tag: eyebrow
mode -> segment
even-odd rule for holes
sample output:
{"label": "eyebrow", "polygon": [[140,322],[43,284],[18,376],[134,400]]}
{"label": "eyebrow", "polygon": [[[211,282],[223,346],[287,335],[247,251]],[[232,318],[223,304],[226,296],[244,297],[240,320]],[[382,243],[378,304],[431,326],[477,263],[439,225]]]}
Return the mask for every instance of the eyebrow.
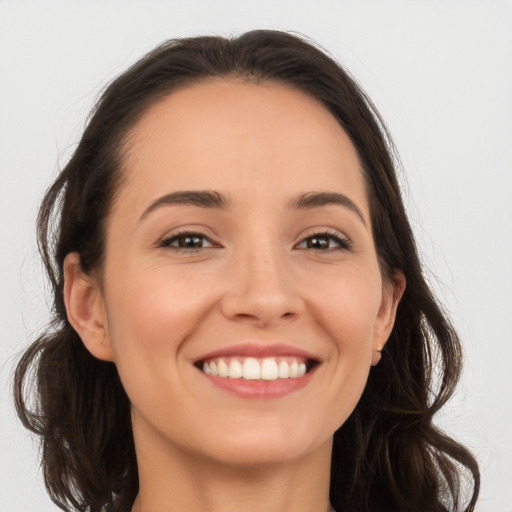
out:
{"label": "eyebrow", "polygon": [[205,208],[228,209],[230,201],[227,197],[215,191],[204,190],[204,191],[199,190],[197,191],[180,191],[167,194],[157,199],[144,211],[139,220],[143,220],[149,213],[162,206],[167,205],[190,205]]}
{"label": "eyebrow", "polygon": [[331,192],[308,192],[310,193],[303,194],[293,199],[290,203],[290,207],[294,209],[305,209],[318,208],[324,206],[333,204],[342,206],[354,212],[366,227],[367,223],[362,212],[354,202],[347,196],[339,193]]}
{"label": "eyebrow", "polygon": [[[190,205],[205,208],[221,209],[225,210],[229,208],[231,204],[230,199],[224,195],[216,191],[204,190],[193,190],[191,191],[179,191],[167,194],[157,199],[146,208],[139,220],[140,221],[147,217],[151,212],[160,207],[166,205]],[[290,201],[288,205],[291,209],[301,210],[317,208],[332,204],[344,207],[354,212],[366,227],[367,223],[361,211],[353,201],[345,195],[334,192],[309,192],[300,195]]]}

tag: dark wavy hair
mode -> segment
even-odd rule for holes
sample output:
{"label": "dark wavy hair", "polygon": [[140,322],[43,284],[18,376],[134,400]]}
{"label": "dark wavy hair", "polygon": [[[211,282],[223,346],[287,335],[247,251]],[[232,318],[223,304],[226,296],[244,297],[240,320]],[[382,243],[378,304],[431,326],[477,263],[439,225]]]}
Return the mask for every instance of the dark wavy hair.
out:
{"label": "dark wavy hair", "polygon": [[256,30],[231,38],[207,36],[170,40],[157,47],[112,82],[102,93],[73,156],[44,196],[38,219],[38,243],[53,291],[54,304],[52,325],[23,353],[15,372],[14,393],[17,412],[24,426],[40,436],[45,483],[51,498],[61,509],[94,512],[129,512],[138,491],[138,477],[130,414],[130,404],[113,363],[97,360],[89,353],[67,320],[63,297],[63,260],[68,253],[78,251],[85,272],[101,268],[105,245],[105,223],[122,176],[122,164],[130,130],[149,107],[177,89],[210,78],[232,78],[255,82],[274,81],[301,90],[323,104],[335,117],[356,148],[364,173],[371,212],[374,239],[383,275],[391,277],[396,269],[404,273],[408,285],[398,308],[396,322],[379,366],[372,368],[364,393],[349,419],[335,432],[331,468],[330,496],[332,507],[345,511],[371,512],[428,511],[474,511],[480,480],[477,462],[468,450],[434,426],[433,417],[451,396],[461,373],[461,349],[460,340],[426,282],[396,178],[397,156],[383,121],[368,97],[351,76],[323,51],[301,37],[277,31]]}

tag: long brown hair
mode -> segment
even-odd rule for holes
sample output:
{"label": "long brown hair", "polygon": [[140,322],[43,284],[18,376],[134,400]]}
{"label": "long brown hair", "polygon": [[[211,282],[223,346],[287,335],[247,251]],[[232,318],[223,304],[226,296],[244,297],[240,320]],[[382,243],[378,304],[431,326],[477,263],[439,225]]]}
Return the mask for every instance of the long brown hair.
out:
{"label": "long brown hair", "polygon": [[111,83],[98,101],[75,153],[46,194],[38,218],[38,242],[54,294],[53,324],[28,348],[17,365],[14,383],[16,410],[24,425],[41,437],[43,473],[50,497],[62,510],[129,512],[138,491],[138,475],[130,418],[130,404],[113,363],[97,360],[88,352],[67,320],[63,299],[63,260],[68,253],[77,251],[86,272],[100,268],[104,252],[106,219],[122,175],[123,150],[128,132],[150,105],[178,88],[211,77],[234,77],[251,81],[277,81],[306,92],[327,107],[351,139],[359,155],[366,182],[370,205],[374,239],[383,273],[389,277],[397,269],[406,276],[407,287],[399,306],[395,325],[379,366],[372,368],[365,391],[352,416],[335,432],[331,474],[330,497],[333,507],[346,511],[377,512],[474,510],[479,488],[478,464],[468,450],[439,430],[433,423],[433,417],[452,395],[461,371],[461,348],[459,339],[425,281],[396,178],[397,157],[383,121],[365,93],[342,67],[311,43],[293,35],[276,31],[253,31],[234,38],[202,37],[170,40],[155,49]]}

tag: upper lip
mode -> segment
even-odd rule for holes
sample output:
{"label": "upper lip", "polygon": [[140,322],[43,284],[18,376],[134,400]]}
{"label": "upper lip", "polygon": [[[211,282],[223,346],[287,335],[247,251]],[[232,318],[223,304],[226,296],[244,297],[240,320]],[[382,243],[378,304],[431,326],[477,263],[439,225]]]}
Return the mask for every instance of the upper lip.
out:
{"label": "upper lip", "polygon": [[244,344],[237,344],[212,351],[197,358],[194,362],[196,363],[210,359],[225,357],[234,357],[238,356],[245,357],[263,358],[267,357],[288,356],[303,358],[307,360],[319,361],[318,357],[304,350],[288,344],[281,343],[264,345],[252,343],[246,343]]}

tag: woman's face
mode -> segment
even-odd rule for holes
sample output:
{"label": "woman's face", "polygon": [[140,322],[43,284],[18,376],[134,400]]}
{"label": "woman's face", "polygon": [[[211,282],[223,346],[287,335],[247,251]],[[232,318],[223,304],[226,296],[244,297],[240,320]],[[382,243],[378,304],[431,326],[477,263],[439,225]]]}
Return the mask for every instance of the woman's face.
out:
{"label": "woman's face", "polygon": [[126,179],[121,185],[107,223],[107,241],[101,288],[101,326],[105,338],[87,346],[100,357],[114,360],[132,405],[135,443],[232,464],[253,464],[294,460],[330,445],[333,432],[349,417],[361,395],[372,363],[378,360],[377,348],[385,343],[393,324],[397,292],[380,274],[362,171],[353,145],[331,114],[313,98],[286,86],[273,83],[256,84],[225,80],[212,80],[176,91],[149,109],[131,132],[123,168]]}

